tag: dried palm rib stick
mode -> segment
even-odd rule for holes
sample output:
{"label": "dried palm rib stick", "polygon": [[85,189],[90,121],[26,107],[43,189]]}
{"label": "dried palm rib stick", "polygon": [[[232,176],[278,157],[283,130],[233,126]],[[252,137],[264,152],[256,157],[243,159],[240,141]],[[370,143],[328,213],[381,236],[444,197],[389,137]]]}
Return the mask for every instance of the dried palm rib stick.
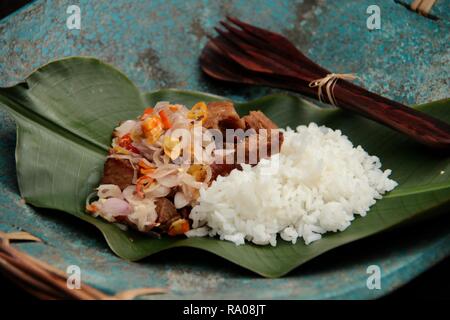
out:
{"label": "dried palm rib stick", "polygon": [[67,274],[64,272],[48,264],[22,252],[9,244],[13,241],[32,241],[41,242],[40,239],[26,232],[17,232],[5,233],[0,231],[0,269],[22,288],[40,299],[73,299],[90,300],[99,299],[106,300],[121,299],[119,300],[132,299],[144,295],[165,293],[168,291],[163,288],[142,288],[127,290],[112,296],[104,293],[86,284],[82,284],[81,289],[69,289],[67,286]]}

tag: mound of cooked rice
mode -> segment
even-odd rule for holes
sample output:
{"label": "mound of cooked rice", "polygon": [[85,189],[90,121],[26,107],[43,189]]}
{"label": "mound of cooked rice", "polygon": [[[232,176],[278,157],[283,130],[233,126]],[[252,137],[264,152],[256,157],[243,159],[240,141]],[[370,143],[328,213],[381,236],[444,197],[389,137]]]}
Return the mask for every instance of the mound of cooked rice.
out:
{"label": "mound of cooked rice", "polygon": [[261,245],[276,245],[278,233],[282,239],[294,243],[301,237],[308,244],[321,238],[321,235],[328,231],[336,232],[345,230],[352,222],[356,214],[365,216],[370,207],[387,191],[394,189],[398,183],[388,178],[392,170],[382,171],[379,158],[368,154],[361,146],[355,147],[340,130],[334,130],[312,123],[307,126],[299,126],[295,131],[288,128],[284,133],[285,140],[280,153],[267,160],[263,160],[256,166],[243,165],[243,170],[233,170],[228,177],[218,177],[209,188],[200,190],[199,204],[192,209],[190,217],[193,221],[193,228],[186,236],[219,236],[238,245],[243,244],[245,240]]}

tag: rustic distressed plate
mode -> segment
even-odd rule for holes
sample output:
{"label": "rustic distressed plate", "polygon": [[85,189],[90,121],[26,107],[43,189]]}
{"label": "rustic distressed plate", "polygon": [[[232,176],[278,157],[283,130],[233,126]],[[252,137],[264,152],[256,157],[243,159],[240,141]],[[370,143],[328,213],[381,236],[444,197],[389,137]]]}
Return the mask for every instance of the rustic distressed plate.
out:
{"label": "rustic distressed plate", "polygon": [[[246,104],[239,104],[238,109],[244,113],[249,109],[261,108],[282,126],[303,124],[313,121],[343,130],[354,142],[362,144],[369,152],[379,155],[386,166],[394,169],[394,177],[401,185],[376,205],[367,218],[358,220],[345,232],[326,236],[322,241],[309,246],[283,243],[275,248],[265,248],[249,245],[238,247],[228,243],[212,239],[175,240],[171,239],[155,240],[122,231],[113,226],[85,215],[82,211],[85,196],[97,184],[112,129],[118,121],[136,116],[147,105],[163,99],[190,105],[199,100],[213,100],[221,97],[194,92],[167,90],[141,94],[127,78],[115,69],[95,59],[85,58],[73,58],[58,61],[43,67],[32,74],[25,83],[0,91],[0,99],[18,122],[18,140],[16,152],[19,186],[28,203],[38,206],[66,211],[94,225],[101,230],[112,250],[124,259],[137,260],[164,250],[180,246],[198,248],[214,253],[263,276],[274,277],[283,275],[300,265],[331,249],[422,217],[426,217],[446,211],[449,194],[447,157],[430,153],[398,134],[371,122],[337,110],[323,110],[297,98],[284,95],[266,97]],[[424,111],[448,120],[448,100],[419,107]],[[192,255],[186,259],[198,261],[199,255],[191,250],[179,249],[163,255],[171,261],[170,253]],[[52,211],[53,215],[60,216],[62,212]],[[357,251],[364,252],[366,247],[362,246]],[[333,265],[339,262],[330,260]]]}

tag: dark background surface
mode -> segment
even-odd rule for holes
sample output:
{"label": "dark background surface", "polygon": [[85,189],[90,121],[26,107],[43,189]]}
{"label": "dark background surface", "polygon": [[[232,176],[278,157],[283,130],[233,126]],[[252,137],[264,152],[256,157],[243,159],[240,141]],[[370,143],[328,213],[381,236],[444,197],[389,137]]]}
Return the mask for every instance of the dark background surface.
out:
{"label": "dark background surface", "polygon": [[24,5],[29,3],[33,1],[27,0],[0,0],[0,19],[4,17],[18,9]]}
{"label": "dark background surface", "polygon": [[[381,299],[416,299],[420,298],[429,299],[450,299],[450,258],[447,258],[409,283],[393,293]],[[4,275],[0,273],[0,285],[1,283],[0,296],[9,300],[28,300],[35,298],[25,292],[22,289],[18,287]],[[22,6],[30,2],[29,0],[0,0],[0,19],[15,11]]]}

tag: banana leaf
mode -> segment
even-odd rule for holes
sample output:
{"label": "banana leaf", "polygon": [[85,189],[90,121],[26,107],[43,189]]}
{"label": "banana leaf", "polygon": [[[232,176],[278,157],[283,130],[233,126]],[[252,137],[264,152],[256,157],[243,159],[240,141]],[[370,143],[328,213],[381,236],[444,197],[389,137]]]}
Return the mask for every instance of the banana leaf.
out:
{"label": "banana leaf", "polygon": [[[27,203],[34,206],[58,210],[57,214],[68,213],[93,225],[101,231],[113,252],[124,259],[135,261],[167,249],[178,247],[193,247],[215,254],[265,277],[279,277],[311,259],[337,247],[413,221],[417,223],[438,213],[448,213],[450,196],[450,156],[443,154],[438,154],[417,144],[406,137],[376,123],[341,110],[320,108],[311,103],[294,96],[279,94],[268,96],[246,103],[236,103],[238,113],[245,114],[251,110],[260,109],[282,127],[306,124],[312,121],[341,131],[351,139],[355,145],[360,145],[371,154],[380,157],[384,168],[393,169],[392,176],[400,185],[374,205],[366,217],[356,219],[348,229],[343,232],[325,234],[321,241],[306,245],[300,241],[295,245],[280,240],[276,247],[247,244],[240,246],[213,238],[170,238],[154,239],[133,231],[123,231],[116,226],[90,216],[84,212],[86,196],[98,185],[114,127],[122,120],[134,118],[146,107],[162,100],[191,106],[198,101],[211,101],[225,98],[204,93],[167,89],[147,93],[141,91],[120,71],[98,60],[91,58],[74,57],[56,61],[46,65],[33,72],[25,81],[13,87],[0,89],[0,102],[10,113],[17,123],[16,165],[18,182],[21,194]],[[415,107],[445,121],[450,122],[450,99]]]}

